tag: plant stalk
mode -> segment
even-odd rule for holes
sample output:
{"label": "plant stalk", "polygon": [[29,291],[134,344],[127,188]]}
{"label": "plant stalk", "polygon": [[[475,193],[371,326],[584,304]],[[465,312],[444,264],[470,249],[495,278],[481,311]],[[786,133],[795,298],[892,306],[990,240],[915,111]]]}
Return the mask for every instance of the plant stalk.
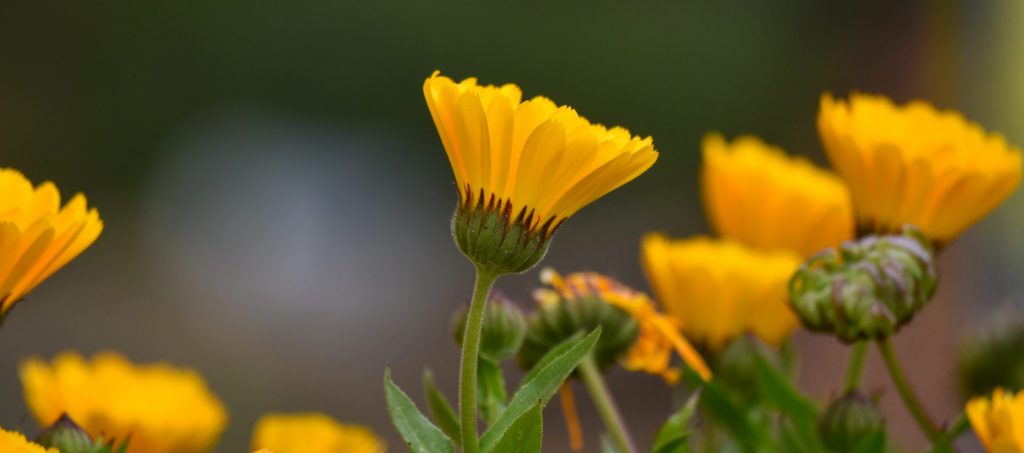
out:
{"label": "plant stalk", "polygon": [[866,341],[859,341],[852,346],[850,353],[843,386],[843,393],[845,394],[858,389],[863,375],[869,349],[869,343]]}
{"label": "plant stalk", "polygon": [[590,352],[580,363],[577,369],[580,373],[583,381],[613,441],[622,452],[629,453],[636,453],[637,450],[621,415],[594,359]]}
{"label": "plant stalk", "polygon": [[937,426],[928,415],[911,387],[902,370],[892,344],[892,340],[888,337],[877,341],[878,346],[891,377],[904,403],[921,429],[933,443],[937,441],[941,434]]}
{"label": "plant stalk", "polygon": [[476,395],[479,353],[483,321],[486,307],[491,289],[498,276],[496,273],[482,270],[477,267],[475,284],[471,303],[463,336],[460,364],[459,403],[459,411],[461,430],[462,446],[464,453],[479,453],[480,449],[477,431]]}

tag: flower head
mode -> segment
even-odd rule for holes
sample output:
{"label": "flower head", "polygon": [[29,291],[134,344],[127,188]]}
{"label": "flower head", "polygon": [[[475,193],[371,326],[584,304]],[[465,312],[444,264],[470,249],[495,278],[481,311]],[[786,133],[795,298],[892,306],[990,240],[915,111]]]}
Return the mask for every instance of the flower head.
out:
{"label": "flower head", "polygon": [[353,425],[345,425],[324,414],[318,413],[302,413],[298,414],[269,414],[264,416],[257,422],[253,436],[253,449],[278,453],[332,453],[336,452],[357,453],[384,453],[386,449],[384,444],[369,428]]}
{"label": "flower head", "polygon": [[859,228],[864,231],[882,233],[899,232],[905,224],[915,225],[930,239],[939,244],[946,244],[997,206],[1013,192],[1021,180],[1022,158],[1020,150],[1009,145],[1001,135],[988,133],[956,112],[938,110],[921,100],[898,106],[885,97],[853,93],[847,101],[834,99],[827,94],[822,97],[818,119],[819,134],[830,160],[849,185]]}
{"label": "flower head", "polygon": [[58,449],[52,448],[48,449],[27,440],[24,435],[16,432],[3,430],[5,429],[0,428],[0,452],[9,453],[59,453]]}
{"label": "flower head", "polygon": [[218,399],[210,392],[201,376],[194,371],[176,368],[166,364],[135,365],[115,353],[99,353],[89,362],[77,353],[65,352],[49,363],[34,358],[21,364],[20,374],[29,408],[41,426],[48,426],[66,413],[91,436],[121,439],[129,439],[128,451],[132,453],[187,453],[208,451],[213,447],[227,420],[225,409]]}
{"label": "flower head", "polygon": [[767,250],[791,250],[807,257],[825,248],[836,246],[853,236],[854,230],[853,216],[848,191],[840,178],[828,171],[818,168],[806,159],[787,156],[781,149],[771,146],[752,136],[742,136],[729,143],[719,134],[708,134],[703,141],[702,195],[710,222],[721,237],[735,240],[756,248]]}
{"label": "flower head", "polygon": [[996,389],[990,398],[981,397],[970,400],[967,404],[965,410],[971,425],[981,442],[989,452],[1000,453],[1015,453],[1024,452],[1024,390],[1015,394]]}
{"label": "flower head", "polygon": [[41,282],[78,255],[96,240],[104,227],[96,208],[88,209],[84,195],[76,194],[62,208],[59,192],[53,183],[45,182],[35,187],[19,172],[12,169],[0,168],[0,319],[16,303]]}
{"label": "flower head", "polygon": [[671,363],[673,352],[679,355],[687,365],[705,380],[711,379],[711,373],[705,361],[683,336],[673,320],[657,311],[648,296],[604,275],[592,272],[578,272],[562,276],[551,268],[543,270],[541,276],[543,282],[551,286],[553,290],[543,289],[536,292],[537,299],[543,305],[558,303],[572,304],[584,299],[596,299],[623,311],[637,321],[638,333],[621,362],[626,369],[660,375],[670,382],[675,382],[679,376],[679,370],[672,367]]}
{"label": "flower head", "polygon": [[800,257],[792,252],[772,252],[753,250],[731,240],[716,240],[703,237],[679,240],[673,240],[661,234],[649,234],[642,241],[642,259],[646,275],[657,298],[665,308],[667,314],[679,322],[686,337],[703,343],[713,349],[719,349],[729,341],[744,333],[752,333],[770,345],[779,345],[797,325],[797,320],[786,303],[786,283],[800,263]]}
{"label": "flower head", "polygon": [[459,248],[477,264],[504,273],[525,271],[541,258],[553,233],[569,217],[583,207],[640,175],[655,162],[657,155],[651,139],[632,136],[626,129],[592,124],[569,107],[559,106],[543,96],[523,101],[521,90],[511,83],[502,86],[478,85],[476,79],[470,78],[458,83],[436,72],[425,80],[423,88],[427,103],[455,175],[460,204],[452,224]]}

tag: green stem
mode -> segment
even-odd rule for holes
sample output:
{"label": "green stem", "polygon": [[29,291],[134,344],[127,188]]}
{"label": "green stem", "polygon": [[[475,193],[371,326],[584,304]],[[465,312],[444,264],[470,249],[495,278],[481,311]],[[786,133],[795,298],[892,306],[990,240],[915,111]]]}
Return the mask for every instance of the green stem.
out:
{"label": "green stem", "polygon": [[629,453],[636,453],[637,450],[632,440],[622,417],[591,353],[582,360],[577,368],[613,441],[622,452]]}
{"label": "green stem", "polygon": [[468,453],[479,453],[480,449],[477,431],[476,397],[478,362],[482,328],[484,315],[490,291],[498,276],[496,273],[484,271],[478,268],[476,274],[476,279],[471,303],[463,337],[460,368],[459,408],[462,444],[463,452]]}
{"label": "green stem", "polygon": [[962,411],[948,426],[945,431],[949,439],[953,440],[960,436],[962,433],[970,428],[970,421]]}
{"label": "green stem", "polygon": [[869,345],[868,341],[860,341],[853,345],[850,353],[843,386],[843,394],[848,393],[858,389],[862,378],[868,353]]}
{"label": "green stem", "polygon": [[929,439],[933,442],[937,441],[940,436],[940,432],[935,423],[930,419],[906,378],[901,368],[897,357],[893,348],[891,339],[887,337],[878,341],[878,346],[891,377],[903,401],[922,431],[926,434]]}

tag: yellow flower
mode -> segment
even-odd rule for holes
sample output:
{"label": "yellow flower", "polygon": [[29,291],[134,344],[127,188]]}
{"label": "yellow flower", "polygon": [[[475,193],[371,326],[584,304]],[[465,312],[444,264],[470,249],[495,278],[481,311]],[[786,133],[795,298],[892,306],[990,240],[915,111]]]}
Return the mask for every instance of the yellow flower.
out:
{"label": "yellow flower", "polygon": [[29,441],[20,433],[4,430],[0,427],[0,452],[7,453],[59,453],[58,449],[52,448],[48,449]]}
{"label": "yellow flower", "polygon": [[649,234],[642,240],[642,258],[645,272],[655,294],[669,315],[679,322],[686,337],[702,342],[717,350],[730,340],[744,333],[752,333],[767,343],[778,346],[799,323],[787,304],[787,282],[802,260],[794,252],[770,252],[753,250],[731,240],[717,240],[701,237],[674,241],[660,234]]}
{"label": "yellow flower", "polygon": [[74,258],[95,241],[103,229],[103,224],[96,209],[88,209],[85,197],[81,194],[77,194],[61,208],[59,192],[53,183],[45,182],[35,187],[19,172],[12,169],[0,168],[0,319],[16,303],[41,282]]}
{"label": "yellow flower", "polygon": [[987,451],[995,453],[1024,453],[1024,390],[1014,394],[996,388],[991,398],[980,397],[973,399],[966,404],[966,412],[969,420],[975,432]]}
{"label": "yellow flower", "polygon": [[[547,241],[563,221],[583,207],[640,175],[654,163],[658,156],[651,138],[633,137],[627,129],[592,124],[569,107],[559,106],[543,96],[523,101],[520,89],[511,83],[501,86],[479,85],[473,77],[457,83],[435,72],[423,85],[427,103],[454,172],[460,202],[453,224],[459,248],[477,264],[503,272],[523,272],[538,261],[546,249]],[[480,236],[496,238],[492,244],[480,240]]]}
{"label": "yellow flower", "polygon": [[832,173],[818,168],[804,158],[787,156],[781,149],[771,146],[752,136],[742,136],[729,143],[718,133],[706,135],[703,142],[702,194],[710,222],[719,235],[763,250],[793,250],[806,258],[826,248],[836,246],[853,237],[854,229],[853,215],[848,191],[841,179]]}
{"label": "yellow flower", "polygon": [[130,440],[128,451],[132,453],[188,453],[210,451],[228,421],[222,403],[210,392],[201,376],[192,370],[180,369],[164,363],[134,365],[119,355],[110,352],[97,354],[89,363],[78,353],[66,352],[61,354],[50,364],[38,359],[30,359],[21,365],[20,374],[28,406],[40,425],[49,426],[65,412],[91,436]]}
{"label": "yellow flower", "polygon": [[883,96],[853,94],[848,101],[836,100],[827,94],[822,97],[818,119],[819,132],[828,157],[850,187],[859,228],[863,231],[888,233],[901,231],[904,224],[913,224],[932,240],[941,245],[949,242],[997,206],[1012,193],[1021,180],[1022,158],[1020,150],[1009,145],[1002,136],[988,133],[955,111],[939,111],[925,102],[915,101],[899,107]]}
{"label": "yellow flower", "polygon": [[595,297],[628,313],[638,324],[639,332],[622,363],[626,369],[660,375],[672,384],[679,379],[679,371],[671,366],[673,351],[705,381],[711,378],[711,371],[701,356],[681,334],[676,323],[666,316],[658,312],[646,294],[637,291],[615,280],[600,274],[591,272],[579,272],[561,276],[555,270],[548,268],[541,272],[541,281],[552,286],[557,295],[542,289],[534,294],[540,304],[570,302],[587,297]]}
{"label": "yellow flower", "polygon": [[336,452],[357,453],[383,453],[386,449],[384,444],[369,428],[353,425],[345,425],[324,414],[316,413],[304,413],[300,414],[267,414],[257,422],[253,438],[253,448],[269,450],[275,453],[332,453]]}

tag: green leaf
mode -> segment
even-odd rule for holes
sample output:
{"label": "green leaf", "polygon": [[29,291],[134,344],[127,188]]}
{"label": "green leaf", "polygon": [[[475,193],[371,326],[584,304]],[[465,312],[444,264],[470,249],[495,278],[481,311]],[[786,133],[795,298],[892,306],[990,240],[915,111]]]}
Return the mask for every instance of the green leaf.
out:
{"label": "green leaf", "polygon": [[454,453],[454,447],[452,441],[423,415],[407,395],[392,382],[389,367],[385,373],[384,383],[387,406],[391,421],[414,453]]}
{"label": "green leaf", "polygon": [[542,416],[542,406],[537,404],[513,422],[492,453],[540,453],[542,444],[543,425]]}
{"label": "green leaf", "polygon": [[490,426],[481,439],[481,448],[484,453],[491,453],[514,421],[536,405],[545,406],[561,385],[594,346],[600,336],[601,328],[599,327],[583,338],[574,337],[556,347],[542,358],[528,375],[499,418]]}
{"label": "green leaf", "polygon": [[424,393],[426,397],[428,408],[435,423],[439,425],[440,429],[457,445],[461,445],[461,434],[460,423],[454,410],[444,395],[437,387],[434,381],[432,374],[429,369],[424,371],[423,378],[423,383]]}
{"label": "green leaf", "polygon": [[826,451],[816,433],[815,426],[818,415],[818,408],[796,388],[786,374],[758,352],[755,358],[755,362],[758,384],[761,392],[767,404],[780,410],[792,421],[792,426],[784,428],[783,435],[789,437],[789,441],[801,447],[800,451],[812,453]]}
{"label": "green leaf", "polygon": [[665,422],[657,433],[654,442],[652,453],[685,453],[688,449],[687,439],[693,432],[689,429],[689,425],[695,413],[700,396],[700,391],[693,394],[682,407]]}
{"label": "green leaf", "polygon": [[499,363],[481,355],[478,362],[478,375],[477,400],[480,416],[488,426],[494,423],[504,410],[507,398],[505,384],[501,367]]}
{"label": "green leaf", "polygon": [[730,398],[728,393],[717,381],[713,380],[705,384],[700,400],[700,404],[712,419],[722,424],[740,444],[745,451],[752,452],[777,452],[778,448],[768,434],[759,427],[755,426],[744,411]]}
{"label": "green leaf", "polygon": [[[886,445],[885,430],[877,430],[856,444],[851,453],[874,453],[886,451]],[[948,451],[952,453],[953,449]]]}

